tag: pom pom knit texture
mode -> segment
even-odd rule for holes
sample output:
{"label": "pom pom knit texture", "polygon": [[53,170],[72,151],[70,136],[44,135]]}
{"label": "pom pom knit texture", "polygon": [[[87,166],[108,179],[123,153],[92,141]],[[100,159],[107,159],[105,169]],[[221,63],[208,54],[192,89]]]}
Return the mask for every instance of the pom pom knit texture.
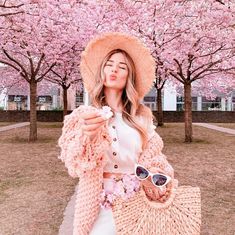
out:
{"label": "pom pom knit texture", "polygon": [[[104,153],[111,145],[111,139],[109,135],[107,127],[104,127],[98,134],[94,141],[88,142],[86,138],[82,134],[81,126],[83,120],[79,117],[82,113],[96,110],[94,107],[81,105],[70,114],[65,116],[64,123],[62,130],[62,134],[58,140],[58,144],[61,149],[61,152],[58,158],[62,160],[68,169],[68,173],[73,177],[79,177],[79,187],[76,198],[73,234],[76,235],[89,235],[89,234],[98,215],[100,207],[100,195],[102,191],[103,173],[103,168],[107,160]],[[152,166],[157,166],[172,177],[174,176],[173,169],[167,161],[165,156],[161,153],[163,146],[163,142],[160,136],[155,132],[150,138],[146,147],[138,158],[138,163],[148,168]],[[146,126],[146,122],[142,124]]]}

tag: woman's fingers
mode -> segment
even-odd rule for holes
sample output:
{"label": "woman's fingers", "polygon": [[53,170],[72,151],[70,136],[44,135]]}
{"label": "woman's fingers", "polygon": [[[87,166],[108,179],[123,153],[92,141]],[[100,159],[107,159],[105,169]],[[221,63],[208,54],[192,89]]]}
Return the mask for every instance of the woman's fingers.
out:
{"label": "woman's fingers", "polygon": [[147,179],[141,182],[141,183],[146,194],[151,200],[157,201],[164,202],[168,199],[171,194],[172,189],[174,186],[173,182],[171,181],[165,186],[161,187],[157,187],[154,185],[152,183],[149,179]]}
{"label": "woman's fingers", "polygon": [[148,179],[143,181],[142,180],[142,184],[145,192],[148,197],[153,200],[158,200],[159,197],[160,199],[159,189],[160,188],[158,188],[152,184],[152,182]]}
{"label": "woman's fingers", "polygon": [[99,123],[104,124],[107,120],[106,121],[103,117],[99,116],[97,117],[86,119],[84,119],[84,124],[88,125],[93,124]]}
{"label": "woman's fingers", "polygon": [[101,117],[100,114],[94,111],[95,112],[82,113],[80,117],[85,120],[91,119],[94,118]]}
{"label": "woman's fingers", "polygon": [[82,130],[85,131],[96,131],[94,130],[98,129],[103,126],[104,122],[102,122],[94,124],[86,125],[87,124],[83,125]]}

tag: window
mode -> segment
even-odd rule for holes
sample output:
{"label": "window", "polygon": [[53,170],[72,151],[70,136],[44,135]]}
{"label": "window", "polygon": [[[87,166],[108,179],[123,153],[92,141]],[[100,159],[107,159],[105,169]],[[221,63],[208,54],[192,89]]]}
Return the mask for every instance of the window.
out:
{"label": "window", "polygon": [[76,93],[76,97],[75,106],[78,107],[82,104],[84,103],[83,93]]}
{"label": "window", "polygon": [[206,111],[221,110],[221,97],[217,97],[213,100],[207,99],[206,97],[202,97],[202,111]]}
{"label": "window", "polygon": [[52,109],[52,105],[53,101],[52,100],[52,96],[46,95],[44,96],[37,96],[37,110],[50,110]]}
{"label": "window", "polygon": [[157,96],[145,96],[143,102],[144,100],[144,104],[152,110],[154,111],[157,110],[156,97]]}
{"label": "window", "polygon": [[[177,111],[184,111],[184,97],[182,96],[177,96],[177,102],[176,100],[177,106]],[[192,97],[192,109],[193,111],[197,111],[197,97]]]}
{"label": "window", "polygon": [[27,96],[21,95],[8,95],[8,110],[27,110]]}
{"label": "window", "polygon": [[232,111],[235,111],[235,96],[233,96],[232,99]]}

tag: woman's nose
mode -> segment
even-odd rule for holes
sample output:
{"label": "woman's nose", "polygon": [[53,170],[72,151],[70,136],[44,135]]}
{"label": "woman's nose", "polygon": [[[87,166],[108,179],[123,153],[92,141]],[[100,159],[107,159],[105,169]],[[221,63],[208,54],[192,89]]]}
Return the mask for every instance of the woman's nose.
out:
{"label": "woman's nose", "polygon": [[117,71],[117,67],[115,66],[112,67],[112,72],[116,73]]}

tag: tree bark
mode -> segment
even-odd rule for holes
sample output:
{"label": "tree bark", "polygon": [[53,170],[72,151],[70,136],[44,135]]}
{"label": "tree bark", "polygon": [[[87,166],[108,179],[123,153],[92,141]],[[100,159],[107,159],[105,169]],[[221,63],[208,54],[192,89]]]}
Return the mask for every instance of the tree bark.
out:
{"label": "tree bark", "polygon": [[185,83],[184,86],[184,112],[185,130],[185,142],[187,143],[191,143],[192,141],[192,134],[193,136],[192,127],[192,105],[191,88],[191,83]]}
{"label": "tree bark", "polygon": [[162,126],[164,125],[163,116],[162,100],[162,88],[158,89],[157,90],[157,118],[158,126]]}
{"label": "tree bark", "polygon": [[65,86],[63,86],[63,118],[64,120],[64,116],[67,115],[68,107],[68,103],[67,94],[68,88]]}
{"label": "tree bark", "polygon": [[29,141],[33,141],[32,142],[37,140],[37,112],[36,107],[37,89],[37,83],[33,78],[30,82],[30,132]]}

